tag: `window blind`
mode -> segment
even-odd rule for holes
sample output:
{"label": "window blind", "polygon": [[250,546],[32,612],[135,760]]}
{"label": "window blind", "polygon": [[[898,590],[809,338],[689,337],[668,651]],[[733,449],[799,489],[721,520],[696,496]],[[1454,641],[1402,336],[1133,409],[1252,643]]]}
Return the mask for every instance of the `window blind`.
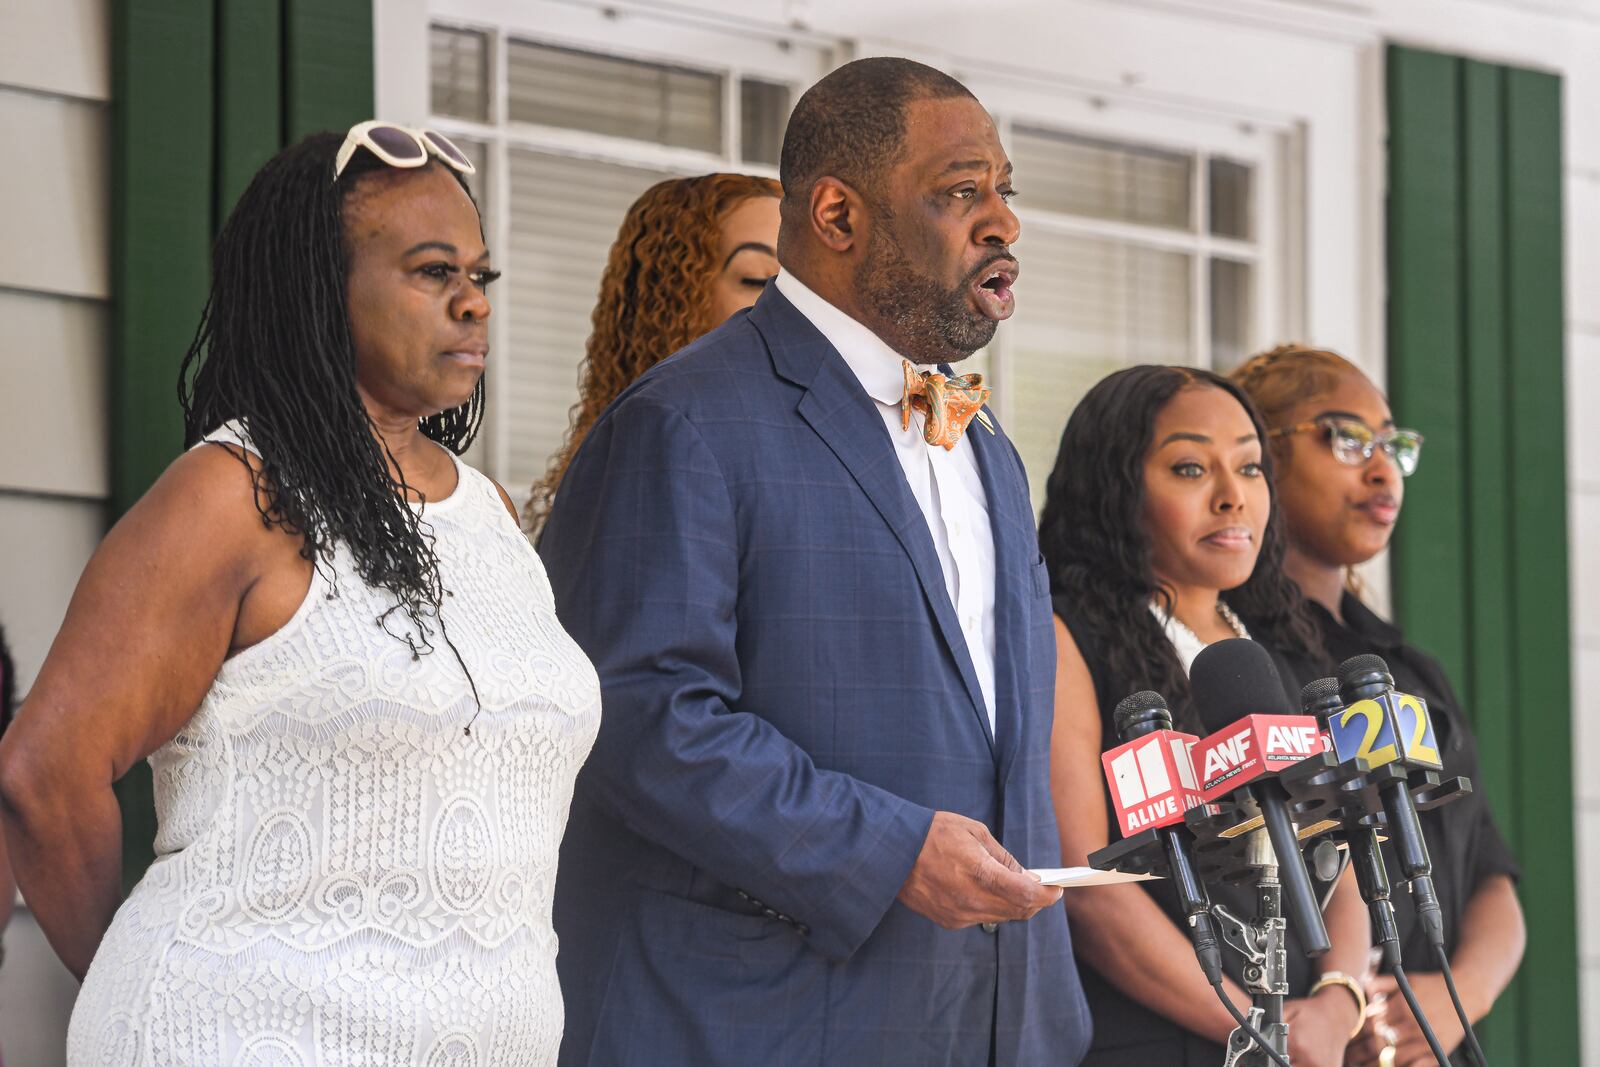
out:
{"label": "window blind", "polygon": [[[498,312],[509,316],[509,351],[501,358],[503,374],[494,387],[507,390],[505,438],[509,460],[503,483],[520,507],[565,437],[571,406],[578,400],[578,374],[604,267],[624,213],[646,188],[669,175],[660,171],[593,161],[515,148],[509,154],[510,249]],[[573,206],[581,191],[581,209]]]}
{"label": "window blind", "polygon": [[513,39],[507,42],[508,111],[510,120],[584,131],[713,153],[723,152],[723,75]]}
{"label": "window blind", "polygon": [[1115,143],[1019,125],[1013,128],[1011,151],[1024,207],[1085,217],[1188,230],[1192,221],[1192,156],[1135,145]]}
{"label": "window blind", "polygon": [[434,113],[483,122],[489,120],[489,95],[487,77],[487,36],[480,32],[432,25],[429,38],[431,108]]}
{"label": "window blind", "polygon": [[1054,463],[1061,433],[1074,406],[1089,387],[1110,372],[1135,363],[1192,363],[1190,257],[1185,253],[1152,249],[1113,240],[1058,233],[1034,227],[1017,247],[1024,270],[1019,285],[1018,315],[1004,325],[1010,336],[1010,358],[999,386],[1010,394],[1009,431],[1027,468],[1035,509],[1043,506],[1045,482]]}

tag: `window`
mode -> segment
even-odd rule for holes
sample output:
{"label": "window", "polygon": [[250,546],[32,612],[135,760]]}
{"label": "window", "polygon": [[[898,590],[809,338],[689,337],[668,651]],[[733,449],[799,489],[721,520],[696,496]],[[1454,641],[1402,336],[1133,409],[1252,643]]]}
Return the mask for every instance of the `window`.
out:
{"label": "window", "polygon": [[480,32],[435,26],[430,35],[430,66],[431,108],[435,113],[480,122],[487,121],[489,104],[487,36]]}
{"label": "window", "polygon": [[1281,254],[1266,236],[1280,231],[1260,193],[1274,173],[1273,133],[1255,135],[1256,142],[1235,130],[1226,147],[1249,149],[1235,157],[1217,149],[1163,145],[1160,138],[1085,132],[1001,113],[1002,134],[1016,169],[1017,212],[1024,229],[1016,250],[1022,266],[1018,316],[1004,324],[979,367],[992,370],[998,408],[1028,469],[1034,505],[1040,508],[1063,428],[1076,401],[1099,379],[1120,368],[1139,363],[1185,364],[1227,371],[1288,326],[1276,293],[1262,292],[1263,262]]}
{"label": "window", "polygon": [[720,155],[723,146],[722,101],[726,79],[720,74],[657,63],[639,61],[511,39],[507,44],[508,118],[513,121],[595,133]]}
{"label": "window", "polygon": [[601,274],[625,211],[647,187],[665,178],[729,169],[775,176],[784,126],[797,93],[832,66],[832,49],[803,39],[782,40],[679,24],[636,13],[581,12],[564,5],[529,2],[519,11],[528,25],[431,26],[430,122],[466,149],[480,171],[472,181],[498,265],[506,271],[492,321],[490,408],[480,440],[469,457],[502,482],[520,505],[565,438]]}
{"label": "window", "polygon": [[[471,459],[500,480],[520,503],[559,447],[566,431],[601,273],[623,213],[647,186],[668,177],[732,169],[775,176],[786,118],[800,92],[835,64],[837,44],[800,33],[788,38],[656,13],[537,0],[483,5],[484,21],[467,23],[472,0],[455,0],[448,18],[430,29],[431,122],[464,146],[480,169],[472,182],[499,265],[507,271],[492,328],[490,411]],[[1016,168],[1022,222],[1020,312],[966,368],[990,373],[996,407],[1026,462],[1037,507],[1070,410],[1090,385],[1114,369],[1141,362],[1179,363],[1227,370],[1267,342],[1295,334],[1301,308],[1288,278],[1301,277],[1285,217],[1295,130],[1192,109],[1178,113],[956,70],[995,116]]]}

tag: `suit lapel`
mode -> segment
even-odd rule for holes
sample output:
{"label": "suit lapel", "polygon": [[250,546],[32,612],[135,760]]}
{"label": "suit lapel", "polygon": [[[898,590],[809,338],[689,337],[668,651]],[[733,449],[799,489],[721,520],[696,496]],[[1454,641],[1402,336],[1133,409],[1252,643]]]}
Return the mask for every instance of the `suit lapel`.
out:
{"label": "suit lapel", "polygon": [[920,585],[961,676],[986,741],[994,753],[994,739],[972,661],[956,619],[928,525],[908,485],[877,408],[843,360],[814,326],[770,284],[749,316],[766,340],[777,373],[805,390],[796,411],[837,456],[901,544],[912,563]]}

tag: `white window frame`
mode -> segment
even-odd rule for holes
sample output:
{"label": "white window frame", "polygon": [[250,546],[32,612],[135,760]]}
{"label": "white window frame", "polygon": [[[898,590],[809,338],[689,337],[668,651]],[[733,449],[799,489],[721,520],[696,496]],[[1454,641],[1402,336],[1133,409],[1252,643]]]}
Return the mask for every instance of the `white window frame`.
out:
{"label": "white window frame", "polygon": [[[529,150],[620,165],[691,174],[731,170],[777,178],[777,167],[742,160],[739,83],[742,78],[792,86],[792,99],[834,65],[843,48],[838,40],[802,31],[776,34],[716,20],[616,7],[585,6],[553,0],[430,0],[426,25],[485,33],[487,37],[488,121],[478,122],[428,112],[427,123],[447,135],[472,139],[485,145],[488,210],[485,225],[490,250],[511,248],[511,222],[507,209],[510,178],[510,150]],[[716,74],[724,78],[722,152],[712,153],[526,122],[513,122],[508,119],[507,43],[510,38]],[[482,431],[467,458],[499,480],[510,470],[508,434],[510,391],[499,384],[505,367],[492,359],[486,372],[488,404]],[[490,317],[491,346],[509,352],[509,315]],[[520,499],[526,486],[508,489]]]}
{"label": "white window frame", "polygon": [[[746,77],[803,88],[851,53],[874,53],[882,49],[802,29],[782,30],[704,11],[647,9],[624,0],[610,5],[569,0],[398,0],[428,27],[436,25],[488,33],[489,116],[486,124],[430,114],[428,121],[448,134],[472,138],[486,145],[490,248],[509,248],[508,150],[523,148],[616,164],[691,173],[730,168],[776,177],[776,170],[740,160],[738,78]],[[1210,366],[1209,261],[1214,254],[1252,265],[1252,345],[1265,345],[1304,334],[1308,317],[1306,245],[1305,129],[1280,114],[1213,104],[1194,97],[1154,99],[1149,93],[963,68],[959,61],[926,56],[964,82],[995,116],[1005,144],[1015,124],[1193,155],[1195,227],[1189,232],[1066,215],[1027,205],[1027,174],[1017,175],[1024,196],[1017,206],[1026,233],[1031,227],[1185,252],[1191,256],[1191,359]],[[720,74],[725,82],[722,153],[709,153],[506,120],[505,56],[508,37]],[[1238,241],[1207,234],[1206,160],[1217,155],[1253,166],[1254,241]],[[497,368],[490,366],[489,409],[475,458],[494,476],[507,471],[507,390],[494,387]],[[1012,360],[1010,332],[1003,329],[980,363],[995,377],[999,415],[1008,421],[1014,412],[1007,384]],[[509,315],[491,323],[492,341],[505,349]],[[1029,298],[1025,277],[1020,296],[1024,309]],[[1026,267],[1026,236],[1018,252]]]}

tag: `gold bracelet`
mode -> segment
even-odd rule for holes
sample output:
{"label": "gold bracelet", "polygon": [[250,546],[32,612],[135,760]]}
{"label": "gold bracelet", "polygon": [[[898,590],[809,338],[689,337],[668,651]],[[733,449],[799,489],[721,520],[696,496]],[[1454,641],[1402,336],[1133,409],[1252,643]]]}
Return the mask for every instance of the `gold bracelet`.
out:
{"label": "gold bracelet", "polygon": [[1359,1035],[1364,1025],[1367,1003],[1367,999],[1363,988],[1355,978],[1336,970],[1331,970],[1323,973],[1310,989],[1308,997],[1314,996],[1324,988],[1336,985],[1346,988],[1355,999],[1358,1007],[1358,1021],[1346,1040],[1352,1040]]}

